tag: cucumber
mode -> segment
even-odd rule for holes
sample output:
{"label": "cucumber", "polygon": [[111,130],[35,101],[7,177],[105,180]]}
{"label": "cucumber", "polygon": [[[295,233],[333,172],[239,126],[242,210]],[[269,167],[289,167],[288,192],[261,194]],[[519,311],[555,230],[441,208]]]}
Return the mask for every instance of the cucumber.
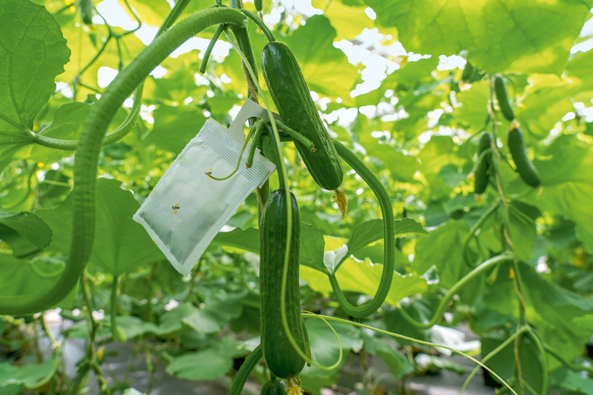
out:
{"label": "cucumber", "polygon": [[514,112],[511,104],[508,97],[505,81],[503,77],[499,74],[496,74],[494,78],[494,86],[496,98],[498,102],[500,109],[504,116],[508,121],[514,121]]}
{"label": "cucumber", "polygon": [[488,173],[490,165],[491,157],[491,152],[484,154],[482,153],[487,149],[491,148],[491,143],[492,139],[490,133],[486,132],[483,132],[480,138],[478,149],[478,163],[475,170],[474,174],[475,180],[475,187],[474,192],[477,194],[482,194],[486,190],[488,183],[489,177]]}
{"label": "cucumber", "polygon": [[263,0],[255,0],[254,3],[255,7],[257,11],[262,11],[263,9]]}
{"label": "cucumber", "polygon": [[315,153],[299,141],[295,141],[295,145],[309,172],[319,186],[327,190],[336,190],[341,185],[343,178],[343,172],[339,156],[327,131],[320,117],[296,58],[286,44],[279,42],[269,42],[262,51],[262,66],[263,74],[273,100],[284,123],[291,128],[299,132],[311,141],[316,149]]}
{"label": "cucumber", "polygon": [[474,73],[475,68],[471,65],[469,61],[467,61],[461,77],[461,81],[469,84]]}
{"label": "cucumber", "polygon": [[286,387],[286,383],[280,380],[272,379],[265,384],[262,388],[260,395],[286,395],[287,393]]}
{"label": "cucumber", "polygon": [[508,134],[508,147],[518,172],[522,180],[527,184],[533,187],[538,187],[541,183],[538,173],[530,160],[524,143],[523,133],[517,123],[513,123]]}
{"label": "cucumber", "polygon": [[94,5],[92,0],[79,0],[79,6],[82,22],[90,26],[94,23],[92,22]]}
{"label": "cucumber", "polygon": [[[260,224],[260,282],[261,318],[261,341],[264,358],[271,372],[278,377],[283,378],[295,377],[303,369],[305,361],[297,352],[289,341],[282,322],[281,303],[282,280],[286,247],[287,220],[286,213],[286,197],[284,189],[280,188],[274,191],[270,196],[264,208]],[[286,317],[292,334],[302,352],[305,353],[305,341],[300,307],[299,282],[300,217],[296,199],[291,192],[292,216],[292,233],[290,257],[288,268],[286,290]]]}

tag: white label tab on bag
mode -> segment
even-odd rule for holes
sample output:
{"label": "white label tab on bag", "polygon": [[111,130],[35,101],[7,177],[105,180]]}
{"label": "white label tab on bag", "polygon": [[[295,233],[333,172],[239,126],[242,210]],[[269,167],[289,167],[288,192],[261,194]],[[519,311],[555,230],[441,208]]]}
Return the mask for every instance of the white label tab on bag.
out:
{"label": "white label tab on bag", "polygon": [[257,148],[252,167],[247,169],[245,165],[249,144],[247,146],[238,171],[231,177],[220,182],[209,177],[210,172],[221,178],[231,173],[235,168],[243,145],[244,137],[243,127],[248,118],[254,117],[268,119],[267,110],[248,99],[228,130],[211,118],[207,121],[197,135],[188,144],[165,173],[133,218],[144,227],[177,271],[187,276],[195,264],[216,235],[252,191],[266,181],[275,169],[275,165],[260,154]]}

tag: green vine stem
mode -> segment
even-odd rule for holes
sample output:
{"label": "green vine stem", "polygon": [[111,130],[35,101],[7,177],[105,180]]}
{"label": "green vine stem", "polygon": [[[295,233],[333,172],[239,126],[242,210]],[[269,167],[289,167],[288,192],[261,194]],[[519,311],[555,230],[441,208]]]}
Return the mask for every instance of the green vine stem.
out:
{"label": "green vine stem", "polygon": [[204,53],[204,56],[201,63],[199,71],[201,74],[205,74],[210,57],[215,45],[219,38],[226,28],[225,24],[220,24],[217,28],[209,43],[208,47]]}
{"label": "green vine stem", "polygon": [[521,275],[519,269],[514,247],[510,234],[509,207],[502,183],[502,176],[500,166],[502,156],[496,143],[497,139],[497,130],[498,126],[496,116],[494,105],[494,79],[490,75],[488,112],[491,119],[492,127],[492,132],[493,138],[491,142],[491,146],[495,154],[492,158],[492,163],[495,170],[494,174],[499,195],[504,209],[502,213],[503,223],[503,234],[510,248],[513,255],[513,270],[516,274],[513,278],[515,289],[519,299],[519,311],[520,323],[524,325],[526,323],[525,312],[525,303],[521,287]]}
{"label": "green vine stem", "polygon": [[230,390],[229,395],[241,395],[244,386],[251,372],[261,359],[263,355],[261,344],[253,350],[245,360],[241,366],[233,382]]}
{"label": "green vine stem", "polygon": [[546,352],[552,356],[567,368],[573,371],[584,371],[593,374],[593,366],[587,366],[574,363],[568,361],[555,351],[551,347],[544,343],[543,342],[543,347]]}
{"label": "green vine stem", "polygon": [[513,260],[512,255],[505,253],[491,258],[475,268],[469,273],[455,284],[440,301],[438,308],[431,320],[427,323],[422,323],[416,320],[412,317],[402,308],[399,309],[400,314],[411,324],[415,327],[421,329],[426,329],[430,328],[439,322],[442,318],[442,316],[452,298],[456,295],[460,288],[468,283],[479,274],[494,265],[500,263]]}
{"label": "green vine stem", "polygon": [[[300,132],[296,131],[283,123],[281,121],[275,120],[277,126],[279,131],[282,132],[291,137],[293,141],[296,140],[300,142],[309,148],[311,152],[316,152],[315,146],[312,141],[307,138],[302,134]],[[266,123],[270,124],[270,121],[266,121]]]}
{"label": "green vine stem", "polygon": [[520,393],[524,393],[525,389],[525,382],[523,378],[523,375],[520,354],[520,349],[522,337],[520,333],[516,338],[515,336],[514,345],[515,368],[519,384]]}
{"label": "green vine stem", "polygon": [[265,123],[259,120],[256,124],[256,129],[248,155],[246,162],[246,167],[248,168],[252,167],[253,162],[255,155],[255,151],[258,144],[265,130]]}
{"label": "green vine stem", "polygon": [[389,291],[394,273],[395,249],[395,243],[394,216],[390,198],[387,192],[380,181],[373,172],[364,163],[356,154],[339,142],[333,141],[338,153],[346,163],[351,166],[373,191],[379,202],[383,216],[384,234],[384,259],[383,272],[377,292],[371,301],[359,306],[355,306],[348,302],[339,285],[334,273],[328,274],[333,291],[342,309],[348,314],[357,318],[364,318],[377,311],[385,300]]}
{"label": "green vine stem", "polygon": [[110,316],[111,330],[113,338],[118,342],[126,342],[127,338],[124,332],[118,327],[117,320],[117,308],[118,304],[117,302],[118,280],[118,276],[114,274],[113,278],[111,294],[111,311]]}
{"label": "green vine stem", "polygon": [[30,193],[32,189],[31,181],[33,177],[36,173],[38,166],[36,162],[32,167],[29,173],[27,181],[27,190],[23,197],[17,201],[7,206],[2,207],[3,210],[9,210],[19,206],[21,204],[25,202],[29,197]]}
{"label": "green vine stem", "polygon": [[528,334],[534,342],[539,352],[540,356],[540,361],[542,372],[542,384],[541,395],[548,395],[548,389],[549,383],[548,370],[547,355],[543,343],[540,338],[537,332],[532,328],[529,329]]}
{"label": "green vine stem", "polygon": [[[141,101],[143,89],[143,82],[136,90],[134,93],[134,99],[132,107],[126,118],[118,128],[105,136],[102,145],[105,146],[117,142],[126,136],[132,129],[140,113],[141,107]],[[65,140],[57,139],[45,136],[41,132],[36,134],[32,132],[32,135],[34,142],[40,145],[51,148],[65,150],[76,150],[80,140]]]}
{"label": "green vine stem", "polygon": [[101,388],[101,393],[110,394],[108,386],[101,367],[97,362],[97,354],[95,348],[95,338],[97,331],[97,324],[92,314],[94,310],[92,302],[91,291],[89,285],[89,279],[86,273],[84,271],[81,275],[81,286],[86,308],[86,322],[88,334],[88,342],[87,359],[86,363],[88,363],[89,367],[94,371]]}
{"label": "green vine stem", "polygon": [[[270,135],[268,128],[272,126],[269,121],[258,121],[257,124],[261,125],[254,135],[252,143],[247,159],[246,163],[246,167],[249,168],[252,166],[255,154],[255,150],[261,140],[264,133],[268,133]],[[315,152],[315,148],[312,142],[301,134],[288,127],[277,120],[275,120],[277,126],[279,131],[284,133],[289,136],[294,142],[294,138],[310,148],[312,152]],[[281,140],[282,142],[282,136],[280,136]]]}
{"label": "green vine stem", "polygon": [[270,42],[272,42],[277,41],[276,40],[273,34],[264,22],[257,16],[251,12],[247,10],[243,9],[240,10],[247,16],[254,21],[264,34],[268,40]]}
{"label": "green vine stem", "polygon": [[211,171],[205,173],[212,179],[218,181],[223,181],[228,179],[234,175],[239,170],[242,157],[244,152],[251,137],[257,134],[257,128],[259,124],[258,123],[251,127],[245,139],[242,147],[238,157],[236,166],[232,172],[226,176],[222,177],[217,177],[213,176]]}
{"label": "green vine stem", "polygon": [[[144,81],[135,90],[134,95],[133,104],[129,114],[120,126],[115,130],[104,137],[103,145],[108,145],[118,141],[126,136],[131,130],[135,124],[140,113]],[[48,137],[41,134],[43,131],[39,133],[32,133],[33,141],[38,144],[46,147],[64,150],[76,150],[80,140],[64,140]],[[172,26],[182,13],[191,0],[179,0],[168,15],[163,23],[157,31],[155,38],[160,36],[164,32]],[[113,37],[119,38],[110,29],[108,38],[96,55],[85,68],[78,73],[74,80],[73,84],[77,84],[83,86],[79,81],[81,74],[93,64],[101,55],[110,39]],[[135,12],[130,6],[127,0],[124,1],[126,5],[135,18],[139,25],[136,29],[127,32],[121,35],[130,34],[140,28],[141,20]]]}
{"label": "green vine stem", "polygon": [[[481,362],[485,364],[489,360],[500,352],[505,348],[512,342],[514,341],[516,337],[529,330],[529,326],[524,326],[515,331],[516,332],[482,359]],[[471,380],[478,371],[480,366],[478,364],[472,371],[465,381],[460,391],[459,395],[462,395]]]}
{"label": "green vine stem", "polygon": [[500,199],[499,201],[494,202],[491,206],[474,225],[465,237],[462,244],[462,255],[464,262],[470,266],[473,266],[469,260],[467,256],[467,250],[470,240],[475,236],[475,232],[480,229],[483,224],[496,210],[500,203]]}
{"label": "green vine stem", "polygon": [[[248,98],[249,98],[259,104],[257,86],[258,81],[257,64],[249,36],[246,23],[242,25],[237,24],[229,26],[231,31],[234,35],[239,48],[244,57],[242,60],[242,65],[245,76],[248,83]],[[240,0],[230,0],[230,4],[231,8],[240,10],[241,12],[242,5]],[[253,72],[251,74],[247,68],[247,63]]]}
{"label": "green vine stem", "polygon": [[73,210],[73,226],[71,248],[66,269],[55,284],[47,292],[22,295],[0,297],[0,314],[14,315],[19,314],[30,314],[49,308],[62,300],[76,284],[85,267],[91,252],[94,238],[95,222],[95,196],[98,160],[102,144],[109,124],[124,101],[149,74],[156,67],[173,51],[190,38],[210,26],[222,23],[245,25],[245,16],[239,11],[226,8],[211,8],[199,12],[183,20],[157,38],[122,71],[110,85],[101,98],[93,107],[85,123],[77,151],[74,169],[74,187],[72,192]]}
{"label": "green vine stem", "polygon": [[309,318],[323,319],[325,321],[332,321],[347,324],[377,332],[389,336],[409,341],[415,343],[432,347],[444,348],[462,356],[470,360],[486,370],[494,377],[500,381],[505,386],[515,395],[518,395],[513,388],[508,384],[497,374],[483,363],[468,355],[462,352],[450,347],[429,342],[398,334],[377,328],[364,324],[343,319],[335,317],[303,312],[302,315]]}
{"label": "green vine stem", "polygon": [[84,380],[90,369],[90,367],[87,363],[80,367],[79,366],[78,374],[73,385],[71,390],[70,395],[77,395],[79,392],[79,390],[83,380]]}

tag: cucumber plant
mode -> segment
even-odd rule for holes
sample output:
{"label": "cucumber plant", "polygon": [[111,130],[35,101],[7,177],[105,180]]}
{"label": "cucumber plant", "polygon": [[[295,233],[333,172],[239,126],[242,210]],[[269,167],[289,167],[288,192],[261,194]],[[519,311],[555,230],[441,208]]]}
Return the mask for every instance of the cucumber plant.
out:
{"label": "cucumber plant", "polygon": [[[80,140],[65,140],[33,132],[22,138],[28,144],[64,151],[77,151],[74,164],[74,187],[69,202],[74,207],[71,251],[49,292],[8,295],[9,292],[0,294],[0,314],[35,314],[61,302],[78,282],[84,301],[81,316],[64,309],[62,316],[73,321],[84,320],[89,325],[87,338],[90,340],[84,360],[79,364],[79,374],[68,390],[75,395],[82,387],[90,371],[93,371],[98,379],[101,393],[112,393],[120,389],[116,385],[110,385],[100,367],[108,352],[103,348],[104,341],[124,341],[130,335],[129,323],[140,316],[152,325],[137,325],[138,331],[147,326],[156,331],[162,331],[162,322],[157,324],[167,310],[161,303],[153,304],[157,292],[154,287],[163,286],[159,283],[153,287],[152,281],[159,282],[158,261],[143,269],[148,279],[147,294],[140,299],[147,302],[136,305],[130,295],[120,301],[120,310],[131,303],[133,305],[130,318],[118,316],[118,292],[123,294],[126,284],[139,289],[135,275],[113,274],[106,277],[111,284],[111,307],[104,310],[111,314],[105,320],[93,318],[96,285],[103,282],[101,274],[95,276],[96,266],[101,265],[91,259],[94,236],[98,166],[118,148],[104,146],[117,142],[128,146],[149,135],[139,123],[137,133],[129,133],[136,124],[141,109],[144,78],[187,39],[209,27],[214,33],[200,67],[202,73],[219,72],[219,65],[208,68],[208,60],[218,39],[225,36],[241,57],[241,69],[245,78],[232,73],[233,82],[247,91],[247,96],[267,107],[270,121],[251,119],[241,155],[247,155],[246,165],[252,164],[256,148],[277,165],[279,188],[270,194],[270,182],[257,189],[258,229],[234,230],[233,237],[244,231],[251,240],[259,238],[258,246],[240,244],[251,252],[260,253],[259,296],[257,281],[247,281],[245,261],[239,270],[234,270],[216,259],[229,252],[208,252],[209,255],[202,259],[212,261],[212,269],[224,272],[223,276],[229,286],[222,291],[228,292],[238,285],[249,291],[248,298],[257,295],[259,303],[252,298],[250,308],[259,313],[261,344],[248,354],[243,345],[232,352],[247,357],[234,378],[230,393],[239,395],[251,372],[254,370],[263,386],[262,394],[299,394],[301,378],[306,377],[305,364],[332,371],[342,364],[342,348],[334,366],[325,366],[318,361],[319,349],[311,353],[311,345],[319,346],[315,331],[311,342],[303,319],[324,319],[327,323],[338,322],[366,329],[395,338],[434,347],[434,344],[403,336],[359,322],[363,319],[381,320],[391,313],[403,319],[411,327],[424,330],[443,323],[448,309],[455,313],[453,322],[472,309],[454,309],[459,303],[464,303],[469,284],[502,283],[507,276],[514,288],[508,292],[517,295],[516,309],[503,310],[509,315],[504,330],[507,337],[495,350],[483,356],[483,363],[494,360],[506,347],[515,345],[517,372],[511,373],[510,393],[548,392],[548,354],[562,361],[548,342],[551,337],[542,327],[542,320],[533,319],[536,309],[532,304],[536,300],[525,292],[526,282],[522,278],[527,271],[521,261],[522,239],[518,237],[517,222],[535,222],[518,208],[525,196],[535,196],[544,190],[540,188],[537,191],[525,186],[542,187],[538,173],[544,161],[535,161],[537,169],[529,159],[519,121],[525,131],[531,133],[529,118],[519,111],[515,118],[515,109],[520,109],[515,98],[509,98],[505,83],[509,80],[500,74],[485,74],[490,81],[487,122],[466,141],[480,135],[477,146],[478,156],[473,167],[474,185],[461,182],[454,187],[465,195],[473,190],[483,210],[475,218],[466,220],[471,227],[466,234],[459,236],[461,256],[456,243],[451,249],[468,267],[462,267],[458,282],[448,282],[446,270],[438,273],[440,284],[430,289],[446,288],[431,315],[417,316],[409,312],[415,307],[406,308],[394,302],[400,283],[405,285],[409,279],[429,288],[429,279],[418,279],[412,265],[421,264],[423,251],[412,243],[396,242],[396,224],[393,205],[400,207],[405,200],[405,210],[415,210],[419,219],[425,213],[426,224],[430,221],[429,210],[422,209],[423,199],[416,202],[397,196],[403,189],[417,194],[435,181],[428,155],[420,158],[423,162],[420,172],[415,167],[408,178],[385,170],[378,162],[389,163],[392,157],[405,162],[411,155],[396,156],[401,153],[399,148],[392,152],[390,144],[377,144],[380,147],[364,158],[346,147],[360,145],[366,148],[374,144],[364,139],[370,130],[338,129],[341,140],[346,140],[351,131],[352,144],[333,141],[313,101],[302,69],[288,45],[277,41],[286,31],[280,28],[271,29],[259,17],[242,8],[241,1],[230,1],[228,7],[218,0],[216,5],[197,13],[174,25],[190,1],[178,0],[160,28],[157,38],[126,68],[123,68],[105,92],[97,89],[101,97],[93,106],[85,122]],[[348,232],[366,200],[365,187],[342,191],[342,187],[356,185],[356,178],[365,182],[379,204],[383,221],[366,224],[369,227],[353,228],[352,238],[339,252],[346,251],[343,256],[334,262],[324,262],[315,269],[328,277],[324,306],[355,319],[354,321],[301,311],[299,265],[304,263],[299,254],[303,254],[299,205],[301,213],[310,208],[312,197],[302,192],[302,185],[312,178],[319,187],[336,192],[339,207],[345,216],[346,205],[345,195],[356,196],[352,211],[354,218],[335,223],[336,233],[342,236]],[[352,290],[352,285],[340,279],[339,270],[345,271],[351,256],[358,258],[349,242],[360,236],[360,229],[372,234],[373,241],[383,239],[382,251],[375,245],[366,251],[383,264],[373,274],[379,287],[371,299],[373,289],[366,289],[362,293],[369,294],[366,303],[353,303],[344,290]],[[414,108],[416,97],[430,91],[436,92],[436,86],[446,86],[447,81],[452,90],[457,80],[453,71],[436,85],[405,86],[398,82],[394,90],[407,112],[418,110]],[[220,284],[199,268],[205,263],[199,262],[193,280],[184,282],[189,288],[184,300],[185,303],[176,313],[185,309],[202,308],[205,300],[198,279],[207,277],[214,294]],[[524,345],[532,346],[542,375],[537,392],[524,382],[520,364]],[[467,64],[459,84],[449,98],[453,113],[458,111],[454,99],[455,93],[461,96],[473,83],[480,84],[484,74],[474,66],[484,65],[483,59],[476,55],[474,65]],[[187,107],[197,111],[193,116],[200,117],[205,109],[216,111],[217,97],[209,102],[213,91],[215,97],[225,88],[212,75],[207,96]],[[150,370],[163,361],[171,362],[169,367],[183,365],[173,363],[178,358],[170,354],[168,339],[162,349],[155,346],[148,351],[147,366],[156,361]],[[79,0],[60,12],[72,12],[77,21],[79,11],[83,23],[91,24],[94,4],[90,0]],[[256,56],[261,51],[263,76],[273,101],[283,121],[274,120],[264,92],[261,90]],[[107,130],[124,100],[134,92],[133,106],[122,124],[109,134]],[[44,163],[23,168],[29,177],[25,196],[32,195],[35,185],[43,183],[34,176]],[[258,25],[268,42],[264,45],[260,39],[251,41],[247,20],[251,20]],[[115,41],[120,51],[125,51],[121,39],[129,32],[106,29],[110,32],[103,42]],[[460,174],[443,167],[437,177],[450,187]],[[307,167],[310,177],[298,169],[298,158],[292,163],[294,151],[289,148],[290,155],[285,155],[284,147],[293,145]],[[42,316],[32,318],[44,329],[58,359],[60,349],[58,342],[52,339]],[[500,137],[500,121],[505,119],[512,123],[506,141]],[[164,99],[156,105],[176,107],[187,97]],[[87,89],[79,77],[94,61],[82,68],[71,85]],[[411,127],[406,121],[396,122],[390,132]],[[511,173],[509,169],[518,171],[521,182],[505,180]],[[160,82],[147,84],[146,93],[153,96]],[[224,105],[239,103],[237,94],[229,95]],[[373,124],[373,131],[383,130],[389,123]],[[407,144],[417,131],[405,130]],[[62,187],[69,185],[48,177],[46,184],[53,182]],[[502,378],[485,366],[504,385],[509,376]],[[458,161],[455,144],[448,153]],[[583,369],[565,361],[564,365],[573,370]],[[33,272],[41,276],[45,275],[31,262]],[[308,20],[309,26],[319,23],[321,17]],[[368,102],[369,96],[354,100],[358,104]],[[262,12],[262,1],[255,2],[255,10]],[[54,380],[49,392],[59,393]],[[211,177],[213,181],[228,179],[233,173],[225,177]],[[190,326],[192,319],[182,318],[183,325]],[[89,270],[84,270],[89,259],[94,263]],[[409,153],[414,154],[417,146],[411,143]],[[299,174],[291,180],[288,176],[288,165],[293,175]],[[126,0],[124,2],[131,14],[135,13]],[[380,309],[386,300],[393,306]],[[328,221],[320,216],[315,219],[324,224]],[[518,95],[520,87],[514,86],[513,93]],[[447,195],[446,187],[436,194]],[[410,184],[399,190],[403,180]],[[207,307],[196,315],[208,314]],[[13,7],[17,0],[5,0]],[[150,183],[143,187],[145,192],[151,189]],[[223,122],[229,119],[225,108]],[[511,164],[503,153],[510,153]],[[332,234],[332,230],[324,229],[323,234]],[[164,157],[159,164],[166,163],[169,157]],[[391,287],[395,276],[398,286]],[[451,121],[451,118],[442,119],[443,124]],[[536,148],[535,157],[542,156]],[[338,345],[342,345],[335,330]],[[460,168],[460,163],[449,163]],[[455,139],[466,137],[461,133]],[[27,200],[18,200],[16,206]],[[39,388],[46,383],[37,382]],[[303,242],[314,244],[310,239]],[[389,97],[377,99],[382,102]],[[104,331],[103,325],[111,330]],[[209,351],[217,350],[214,345]]]}

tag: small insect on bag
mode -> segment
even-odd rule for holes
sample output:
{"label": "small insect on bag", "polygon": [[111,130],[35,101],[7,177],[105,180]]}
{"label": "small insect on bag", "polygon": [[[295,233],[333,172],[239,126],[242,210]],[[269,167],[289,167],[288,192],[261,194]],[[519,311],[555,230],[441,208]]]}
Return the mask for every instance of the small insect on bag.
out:
{"label": "small insect on bag", "polygon": [[135,221],[143,225],[154,241],[178,272],[187,276],[200,257],[216,235],[251,192],[266,181],[275,169],[275,165],[260,154],[257,149],[252,167],[246,168],[245,163],[247,155],[243,155],[238,171],[232,176],[222,181],[212,179],[211,175],[221,176],[230,174],[235,170],[245,139],[243,127],[248,118],[254,117],[268,119],[266,110],[254,102],[248,99],[228,130],[213,119],[207,121],[197,135],[187,145],[175,160],[133,217]]}

